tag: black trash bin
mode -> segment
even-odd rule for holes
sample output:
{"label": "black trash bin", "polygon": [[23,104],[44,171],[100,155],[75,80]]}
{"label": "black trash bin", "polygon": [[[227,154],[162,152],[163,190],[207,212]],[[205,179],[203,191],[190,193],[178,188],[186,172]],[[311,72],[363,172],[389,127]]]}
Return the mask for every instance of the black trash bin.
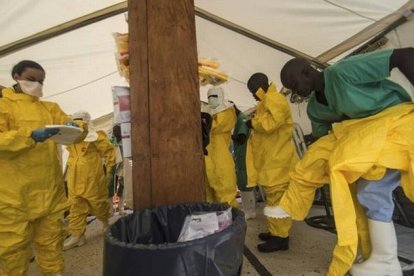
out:
{"label": "black trash bin", "polygon": [[180,233],[182,226],[187,215],[199,212],[222,211],[228,209],[230,205],[224,204],[195,203],[197,204],[186,204],[153,208],[131,214],[120,219],[111,226],[105,235],[103,276],[127,275],[160,276],[166,275],[171,276],[194,276],[201,275],[210,276],[221,275],[225,276],[240,275],[242,266],[244,241],[246,229],[246,225],[243,212],[238,209],[232,208],[233,224],[226,229],[203,238],[185,242],[176,242]]}

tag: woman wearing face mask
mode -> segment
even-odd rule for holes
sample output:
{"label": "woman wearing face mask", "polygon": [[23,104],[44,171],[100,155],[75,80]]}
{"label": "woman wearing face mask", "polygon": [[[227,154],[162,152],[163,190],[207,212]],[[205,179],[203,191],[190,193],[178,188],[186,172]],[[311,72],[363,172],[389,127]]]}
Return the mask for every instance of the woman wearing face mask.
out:
{"label": "woman wearing face mask", "polygon": [[87,128],[82,122],[73,122],[71,118],[64,113],[56,103],[41,101],[43,82],[45,78],[45,70],[36,62],[26,60],[20,62],[12,68],[12,77],[17,83],[9,88],[3,88],[0,103],[0,247],[0,275],[26,275],[29,262],[32,255],[32,243],[36,253],[36,261],[45,275],[60,275],[63,270],[63,245],[64,235],[62,217],[64,209],[68,207],[65,200],[64,185],[61,166],[58,160],[57,145],[49,138],[59,132],[57,128],[46,129],[44,125],[77,125],[84,128],[82,139],[86,136]]}
{"label": "woman wearing face mask", "polygon": [[212,117],[212,124],[210,132],[210,142],[207,148],[208,155],[205,156],[206,171],[207,177],[206,193],[208,202],[212,202],[227,203],[234,207],[238,208],[238,204],[236,200],[237,191],[236,184],[236,178],[234,161],[230,152],[231,134],[236,122],[236,116],[234,106],[224,98],[224,90],[220,87],[213,87],[208,92],[208,98],[210,113]]}

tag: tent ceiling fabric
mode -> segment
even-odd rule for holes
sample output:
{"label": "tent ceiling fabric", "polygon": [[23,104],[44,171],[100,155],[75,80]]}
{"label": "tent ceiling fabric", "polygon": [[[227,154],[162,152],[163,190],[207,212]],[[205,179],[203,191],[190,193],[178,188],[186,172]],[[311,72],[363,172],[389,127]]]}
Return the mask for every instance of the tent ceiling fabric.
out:
{"label": "tent ceiling fabric", "polygon": [[22,0],[16,1],[0,0],[0,4],[2,8],[2,16],[0,19],[0,25],[4,31],[0,37],[0,44],[1,46],[29,36],[55,26],[96,11],[124,1],[116,0],[102,0],[96,1],[74,0],[69,1],[63,0]]}
{"label": "tent ceiling fabric", "polygon": [[312,56],[317,56],[365,28],[374,22],[397,10],[408,1],[402,0],[389,0],[385,1],[369,0],[360,1],[356,0],[328,1],[315,1],[297,0],[289,1],[279,0],[259,1],[237,0],[195,0],[196,6],[260,34]]}
{"label": "tent ceiling fabric", "polygon": [[[1,58],[0,77],[0,85],[9,86],[13,84],[10,74],[12,66],[22,59],[32,59],[40,63],[46,69],[46,79],[44,89],[44,99],[58,102],[64,111],[70,114],[80,110],[89,110],[93,119],[113,111],[111,91],[111,86],[128,84],[120,77],[115,60],[115,42],[112,35],[113,32],[128,32],[128,27],[123,14],[121,14],[51,39],[16,52]],[[36,32],[41,31],[36,28]]]}
{"label": "tent ceiling fabric", "polygon": [[[312,0],[294,0],[290,1],[274,0],[251,1],[247,0],[195,0],[195,5],[199,8],[251,31],[304,53],[312,57],[316,57],[376,22],[399,9],[403,5],[414,1],[392,0]],[[114,56],[115,44],[112,32],[127,32],[127,23],[121,14],[42,42],[0,58],[0,85],[8,86],[13,84],[10,74],[11,67],[17,62],[23,59],[34,59],[45,67],[47,74],[45,85],[45,97],[60,104],[68,114],[80,109],[89,110],[94,119],[112,111],[111,85],[126,85],[125,81],[118,75]],[[230,98],[242,109],[246,109],[254,105],[254,101],[246,88],[245,82],[251,74],[258,71],[266,73],[280,88],[279,71],[283,65],[291,56],[196,16],[196,24],[198,52],[202,56],[216,59],[222,64],[220,68],[230,74],[230,81],[224,86]],[[0,37],[0,46],[2,46],[96,11],[123,2],[114,0],[85,1],[81,0],[41,0],[37,1],[23,0],[16,1],[0,0],[3,15],[0,19],[0,27],[3,31]],[[392,47],[413,46],[413,34],[406,25],[402,25],[392,39]],[[298,121],[306,121],[305,106],[292,106],[294,115]],[[205,101],[205,93],[208,87],[201,87],[200,92],[201,99]]]}
{"label": "tent ceiling fabric", "polygon": [[63,34],[86,26],[114,16],[122,13],[126,13],[128,10],[127,2],[124,2],[114,5],[108,7],[88,14],[84,16],[78,17],[74,19],[47,29],[37,33],[2,46],[0,46],[0,57],[4,56],[11,53],[36,44],[42,42],[46,40]]}

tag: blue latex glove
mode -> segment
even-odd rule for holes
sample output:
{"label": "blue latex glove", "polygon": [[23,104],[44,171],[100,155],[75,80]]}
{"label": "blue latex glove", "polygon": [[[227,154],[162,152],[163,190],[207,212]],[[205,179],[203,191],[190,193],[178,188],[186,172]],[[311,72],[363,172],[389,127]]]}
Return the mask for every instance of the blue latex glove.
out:
{"label": "blue latex glove", "polygon": [[59,128],[40,128],[33,131],[32,130],[31,138],[36,142],[43,142],[49,138],[55,135],[59,132]]}
{"label": "blue latex glove", "polygon": [[79,125],[72,121],[67,122],[65,124],[66,126],[79,127]]}

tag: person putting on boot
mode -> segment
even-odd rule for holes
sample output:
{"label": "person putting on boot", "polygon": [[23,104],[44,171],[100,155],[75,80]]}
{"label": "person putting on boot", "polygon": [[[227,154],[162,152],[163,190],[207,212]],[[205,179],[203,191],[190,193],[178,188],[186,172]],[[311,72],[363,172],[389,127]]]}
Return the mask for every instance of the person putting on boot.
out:
{"label": "person putting on boot", "polygon": [[277,91],[276,86],[272,83],[269,84],[268,77],[262,73],[255,73],[249,79],[247,83],[248,88],[258,102],[255,115],[245,123],[251,128],[251,141],[253,157],[253,163],[257,173],[257,183],[262,186],[266,197],[264,214],[267,218],[268,232],[260,233],[259,237],[264,243],[258,245],[258,250],[262,252],[272,252],[282,250],[287,250],[289,246],[289,234],[292,224],[291,218],[281,219],[275,219],[274,209],[280,200],[289,183],[289,170],[298,161],[292,140],[293,122],[289,105],[284,96]]}
{"label": "person putting on boot", "polygon": [[[362,263],[354,263],[349,272],[355,276],[403,275],[398,259],[396,235],[392,219],[394,207],[392,192],[398,185],[413,182],[402,180],[409,175],[406,168],[413,166],[410,160],[412,153],[411,143],[412,137],[410,116],[404,113],[406,108],[410,108],[412,99],[405,89],[388,78],[395,67],[414,85],[414,47],[398,49],[391,49],[349,57],[328,67],[323,71],[315,69],[306,59],[295,58],[287,62],[281,70],[281,80],[284,86],[299,96],[309,98],[307,112],[312,124],[313,135],[321,140],[333,133],[340,131],[340,127],[348,133],[354,133],[353,137],[342,138],[335,146],[337,148],[346,143],[362,144],[363,139],[370,139],[379,149],[373,150],[368,147],[362,149],[347,159],[342,157],[341,163],[357,160],[358,167],[347,174],[363,175],[356,180],[356,196],[368,219],[368,229],[372,250]],[[351,250],[339,251],[334,258],[347,269],[353,260]],[[374,152],[380,154],[374,158],[377,162],[388,161],[382,163],[374,164],[378,175],[374,178],[370,174],[364,161]],[[382,122],[380,116],[402,113],[390,119],[388,124],[383,124],[378,128],[378,122]],[[379,129],[387,134],[382,145],[379,141],[381,136],[373,130]],[[279,210],[286,211],[285,200],[282,200]],[[411,186],[405,192],[414,199]],[[364,123],[364,127],[356,130],[352,127]],[[331,266],[330,271],[340,271],[337,267]],[[340,221],[346,221],[336,213]],[[328,163],[333,167],[331,156]],[[404,151],[398,149],[402,144]],[[403,155],[409,151],[409,157]],[[284,197],[288,199],[289,191]],[[358,245],[362,248],[363,242]],[[300,195],[310,194],[305,192]],[[335,123],[336,127],[331,126]]]}

